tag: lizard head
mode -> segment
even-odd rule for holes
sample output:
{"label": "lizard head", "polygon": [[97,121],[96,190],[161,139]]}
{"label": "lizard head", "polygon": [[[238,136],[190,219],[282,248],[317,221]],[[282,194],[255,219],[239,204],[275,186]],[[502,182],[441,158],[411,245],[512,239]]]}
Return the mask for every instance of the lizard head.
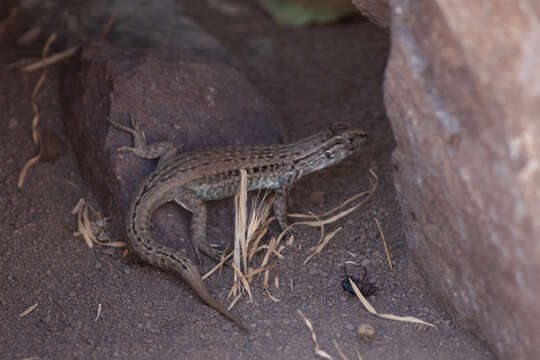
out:
{"label": "lizard head", "polygon": [[338,162],[347,157],[360,147],[367,139],[367,134],[363,131],[342,123],[336,123],[327,130],[327,139],[325,143],[326,148],[324,152],[325,157],[330,161]]}
{"label": "lizard head", "polygon": [[309,143],[316,144],[309,149],[308,155],[298,159],[296,163],[296,179],[302,176],[338,163],[356,151],[367,139],[367,134],[363,131],[341,123],[336,123],[327,130],[320,133],[312,137]]}

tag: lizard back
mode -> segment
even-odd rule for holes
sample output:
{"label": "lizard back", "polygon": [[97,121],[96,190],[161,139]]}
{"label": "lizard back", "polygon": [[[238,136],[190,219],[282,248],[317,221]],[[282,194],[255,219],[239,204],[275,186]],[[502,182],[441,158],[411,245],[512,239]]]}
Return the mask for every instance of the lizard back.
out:
{"label": "lizard back", "polygon": [[263,189],[275,189],[292,183],[307,174],[338,163],[357,149],[366,140],[366,135],[361,131],[342,124],[337,124],[327,130],[293,143],[287,144],[248,146],[235,146],[204,150],[180,154],[151,174],[142,185],[140,191],[141,195],[167,183],[171,186],[182,186],[191,189],[203,200],[215,200],[230,197],[238,192],[240,181],[240,169],[246,169],[248,177],[248,190]]}

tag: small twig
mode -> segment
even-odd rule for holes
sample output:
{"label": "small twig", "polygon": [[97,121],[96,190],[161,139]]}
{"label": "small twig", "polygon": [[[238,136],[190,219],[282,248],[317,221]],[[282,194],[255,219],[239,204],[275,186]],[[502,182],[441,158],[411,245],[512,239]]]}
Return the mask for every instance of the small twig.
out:
{"label": "small twig", "polygon": [[31,306],[25,310],[21,313],[20,312],[19,317],[23,317],[31,313],[38,305],[38,303],[35,303],[35,304]]}
{"label": "small twig", "polygon": [[333,360],[332,356],[330,355],[325,351],[321,349],[319,344],[311,322],[302,312],[302,311],[298,309],[297,311],[299,314],[303,319],[306,325],[309,329],[311,333],[313,341],[315,345],[314,351],[317,355],[321,357],[329,360]]}
{"label": "small twig", "polygon": [[[41,157],[42,150],[38,125],[40,117],[39,108],[37,101],[38,94],[47,76],[47,70],[44,69],[40,77],[33,90],[31,97],[31,102],[34,114],[32,121],[32,137],[34,144],[39,148],[38,153],[28,160],[23,167],[19,175],[17,184],[18,188],[22,187],[27,173],[31,166],[33,166]],[[56,39],[56,33],[52,33],[47,40],[42,51],[42,59],[45,59],[52,44]]]}
{"label": "small twig", "polygon": [[313,257],[320,253],[329,242],[335,235],[338,232],[343,228],[341,227],[337,228],[337,229],[325,236],[322,242],[316,246],[309,249],[312,253],[312,254],[307,257],[304,261],[304,265],[305,264],[310,261]]}
{"label": "small twig", "polygon": [[363,360],[363,359],[359,351],[356,347],[353,346],[354,349],[357,356],[357,360]]}
{"label": "small twig", "polygon": [[232,252],[222,258],[221,261],[210,270],[202,276],[203,281],[204,280],[208,278],[210,276],[216,271],[222,267],[226,262],[233,254]]}
{"label": "small twig", "polygon": [[392,262],[390,257],[388,248],[383,231],[382,230],[381,225],[378,219],[375,217],[374,219],[378,227],[383,243],[384,246],[387,259],[390,269],[392,269]]}
{"label": "small twig", "polygon": [[333,342],[339,354],[342,358],[344,360],[348,360],[348,359],[342,351],[339,346],[336,340],[334,338]]}
{"label": "small twig", "polygon": [[252,299],[252,295],[249,284],[246,277],[236,265],[234,262],[231,265],[234,270],[236,274],[236,275],[242,284],[244,288],[248,294],[250,298],[251,299]]}
{"label": "small twig", "polygon": [[376,311],[363,295],[354,282],[350,277],[349,282],[355,294],[358,298],[366,310],[373,315],[382,318],[390,320],[408,322],[424,325],[436,328],[436,326],[432,324],[412,316],[399,316],[391,314],[381,314]]}
{"label": "small twig", "polygon": [[96,319],[95,317],[94,321],[98,321],[98,320],[100,316],[102,307],[101,303],[99,304],[98,305],[98,309]]}
{"label": "small twig", "polygon": [[265,289],[265,292],[270,299],[274,302],[279,302],[282,301],[278,298],[274,296],[270,293],[268,289]]}
{"label": "small twig", "polygon": [[[247,211],[247,172],[244,168],[239,171],[241,172],[240,188],[239,192],[235,198],[235,229],[233,257],[233,262],[239,270],[243,265],[245,271],[247,268],[246,257],[243,255],[247,252],[246,245],[246,233]],[[237,274],[235,271],[235,281],[237,278]]]}
{"label": "small twig", "polygon": [[21,68],[21,72],[31,72],[40,69],[48,67],[59,62],[72,56],[76,53],[80,46],[79,44],[74,46],[50,56],[42,58],[42,60],[25,66]]}
{"label": "small twig", "polygon": [[24,165],[19,175],[17,183],[18,188],[22,188],[26,174],[30,167],[34,165],[40,158],[42,153],[38,153],[38,154],[29,159]]}

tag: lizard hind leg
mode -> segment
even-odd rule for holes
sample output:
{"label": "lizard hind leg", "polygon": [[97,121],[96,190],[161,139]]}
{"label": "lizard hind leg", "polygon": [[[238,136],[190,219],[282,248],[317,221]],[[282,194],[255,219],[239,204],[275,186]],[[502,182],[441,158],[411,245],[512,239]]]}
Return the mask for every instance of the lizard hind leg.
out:
{"label": "lizard hind leg", "polygon": [[206,233],[207,221],[207,210],[206,205],[203,200],[198,197],[193,191],[185,187],[178,187],[173,190],[173,200],[179,205],[192,213],[191,228],[191,240],[198,259],[200,264],[200,254],[199,250],[201,251],[211,258],[217,261],[221,260],[222,251],[211,246],[207,241]]}
{"label": "lizard hind leg", "polygon": [[289,186],[285,185],[278,189],[276,189],[276,194],[273,205],[274,213],[282,230],[284,230],[288,227],[287,212],[286,214],[288,195],[290,190]]}

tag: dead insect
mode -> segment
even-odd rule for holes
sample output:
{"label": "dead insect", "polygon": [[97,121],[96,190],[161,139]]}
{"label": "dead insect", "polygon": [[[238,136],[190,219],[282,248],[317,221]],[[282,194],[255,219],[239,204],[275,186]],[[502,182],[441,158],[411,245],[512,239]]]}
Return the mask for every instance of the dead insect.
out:
{"label": "dead insect", "polygon": [[365,271],[361,279],[356,278],[348,275],[346,267],[346,263],[345,262],[344,267],[345,277],[341,283],[343,289],[354,295],[354,291],[349,281],[350,278],[358,288],[364,297],[367,297],[375,294],[378,289],[374,283],[369,281],[367,277],[367,270],[364,266],[360,265],[360,267]]}

